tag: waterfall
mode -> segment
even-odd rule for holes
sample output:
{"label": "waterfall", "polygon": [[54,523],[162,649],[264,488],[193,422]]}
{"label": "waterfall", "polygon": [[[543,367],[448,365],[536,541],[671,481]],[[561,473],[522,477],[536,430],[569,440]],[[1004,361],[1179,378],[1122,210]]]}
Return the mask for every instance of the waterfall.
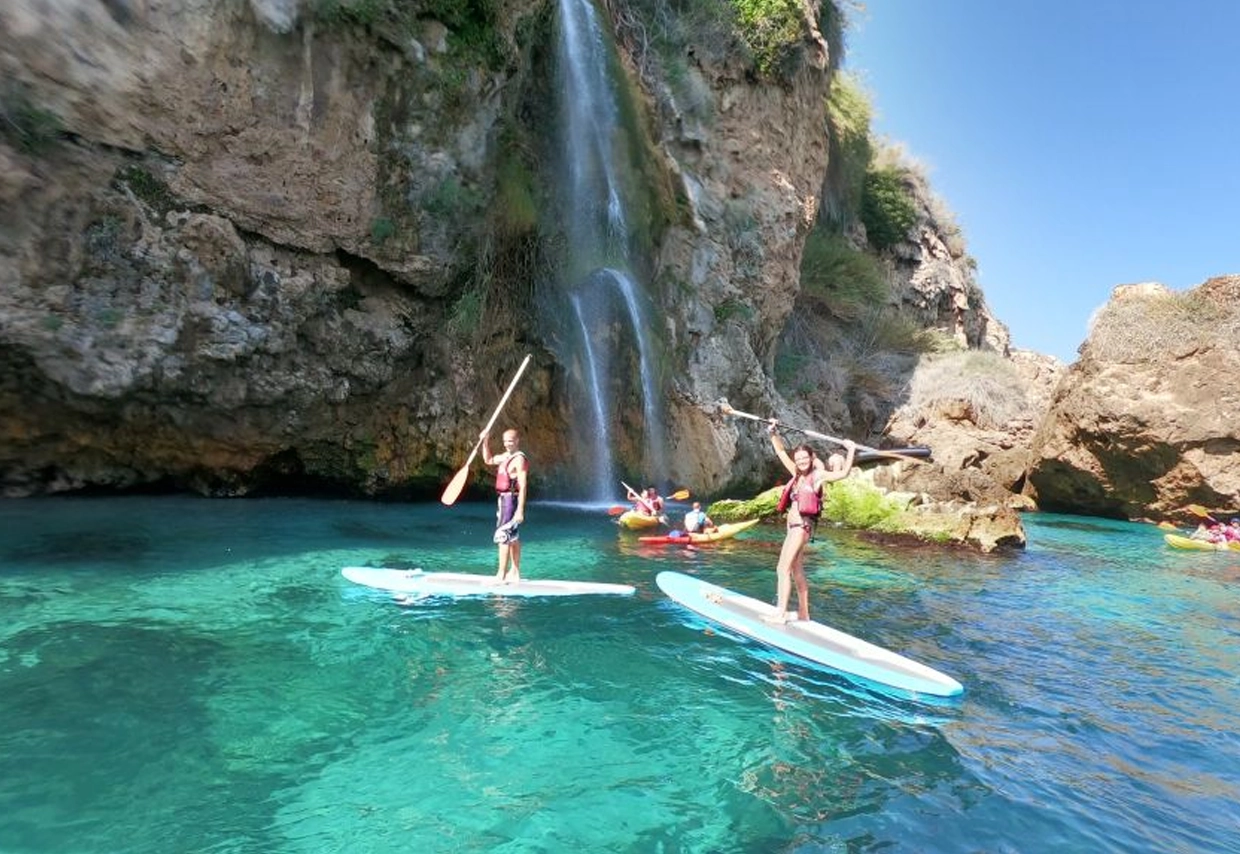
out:
{"label": "waterfall", "polygon": [[[580,295],[572,294],[572,303],[580,332],[587,373],[585,380],[590,399],[594,430],[592,434],[598,437],[597,445],[607,449],[611,447],[610,427],[603,398],[603,388],[599,371],[605,372],[605,367],[595,355],[590,332],[582,311]],[[616,482],[610,454],[600,454],[596,453],[594,457],[594,483],[607,485]]]}
{"label": "waterfall", "polygon": [[572,250],[579,256],[573,260],[598,260],[590,255],[624,248],[628,238],[628,228],[616,178],[616,164],[611,152],[613,136],[620,130],[615,95],[607,75],[609,60],[605,35],[591,0],[560,0],[559,87],[559,107],[561,112],[562,154],[570,176],[566,215]]}
{"label": "waterfall", "polygon": [[[647,338],[645,323],[646,312],[641,308],[640,296],[632,279],[621,271],[609,268],[602,271],[614,281],[622,296],[637,343],[638,351],[643,356],[638,363],[642,388],[643,415],[647,426],[647,462],[660,478],[666,476],[666,459],[662,436],[663,415],[656,381],[653,371],[652,360],[645,355],[651,353],[651,345]],[[660,429],[654,430],[648,425],[655,425]],[[656,435],[660,441],[654,442]]]}
{"label": "waterfall", "polygon": [[[579,439],[591,450],[591,482],[584,486],[589,498],[606,502],[618,489],[613,460],[614,422],[622,415],[617,404],[636,395],[641,398],[641,424],[626,416],[627,428],[644,436],[642,470],[633,475],[646,483],[667,477],[663,417],[656,371],[656,339],[651,333],[649,299],[639,286],[623,180],[633,184],[635,169],[620,120],[620,104],[609,71],[613,66],[609,37],[591,0],[559,0],[559,36],[557,46],[558,146],[563,168],[559,170],[558,221],[567,236],[566,264],[559,284],[572,309],[576,327],[562,330],[561,346],[573,351],[560,353],[563,363],[580,367],[569,376],[581,385],[580,394],[571,394]],[[634,390],[625,381],[635,361],[641,384]]]}

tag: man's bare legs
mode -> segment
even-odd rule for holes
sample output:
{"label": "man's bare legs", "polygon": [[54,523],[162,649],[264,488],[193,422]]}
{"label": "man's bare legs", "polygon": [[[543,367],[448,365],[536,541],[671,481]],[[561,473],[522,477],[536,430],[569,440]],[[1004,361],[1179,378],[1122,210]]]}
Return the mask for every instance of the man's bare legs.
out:
{"label": "man's bare legs", "polygon": [[519,540],[511,543],[500,544],[498,548],[498,568],[495,580],[499,583],[518,583],[520,579],[520,559],[521,545]]}

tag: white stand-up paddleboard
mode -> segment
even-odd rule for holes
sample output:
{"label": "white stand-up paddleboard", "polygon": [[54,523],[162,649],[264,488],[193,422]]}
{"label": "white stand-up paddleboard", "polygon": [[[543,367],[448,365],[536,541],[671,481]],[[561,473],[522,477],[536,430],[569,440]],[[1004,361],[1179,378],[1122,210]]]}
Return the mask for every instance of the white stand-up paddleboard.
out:
{"label": "white stand-up paddleboard", "polygon": [[964,688],[957,680],[910,659],[814,621],[792,620],[783,624],[772,624],[762,618],[776,616],[775,606],[681,573],[665,571],[657,574],[656,583],[663,592],[678,603],[706,618],[744,635],[819,665],[912,692],[947,697],[961,694]]}
{"label": "white stand-up paddleboard", "polygon": [[596,594],[631,595],[636,591],[632,585],[558,580],[526,579],[513,583],[497,583],[494,575],[486,575],[399,569],[360,567],[344,567],[341,572],[344,577],[358,584],[395,593],[412,594],[416,596],[554,596]]}

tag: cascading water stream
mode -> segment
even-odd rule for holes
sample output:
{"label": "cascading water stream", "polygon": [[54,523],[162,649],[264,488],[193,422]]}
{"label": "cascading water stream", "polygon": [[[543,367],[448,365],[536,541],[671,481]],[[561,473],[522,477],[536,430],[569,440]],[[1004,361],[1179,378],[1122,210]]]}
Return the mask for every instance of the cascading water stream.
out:
{"label": "cascading water stream", "polygon": [[[636,348],[643,424],[638,425],[644,438],[643,480],[666,477],[664,430],[655,369],[655,342],[649,332],[645,299],[636,282],[629,221],[621,177],[636,173],[628,158],[617,95],[607,70],[612,67],[608,37],[590,0],[559,0],[558,78],[560,154],[564,162],[559,217],[568,239],[566,264],[561,283],[574,312],[577,328],[565,331],[563,340],[578,342],[564,360],[566,364],[581,364],[576,376],[585,393],[573,396],[578,408],[579,438],[591,446],[593,482],[586,486],[590,498],[606,501],[617,489],[613,460],[613,422],[619,414],[615,401],[632,392],[625,387],[623,366],[634,362],[624,348]],[[582,432],[589,423],[589,436]]]}
{"label": "cascading water stream", "polygon": [[647,425],[658,425],[657,431],[647,426],[647,451],[648,463],[661,477],[666,470],[666,459],[663,443],[650,441],[656,435],[661,436],[663,420],[662,409],[651,361],[645,354],[652,352],[645,326],[644,317],[635,283],[629,276],[618,270],[608,268],[603,271],[613,279],[624,300],[635,335],[639,351],[643,355],[639,362],[642,391],[643,414]]}
{"label": "cascading water stream", "polygon": [[[559,47],[560,85],[564,154],[571,179],[567,222],[574,247],[589,251],[623,247],[629,237],[624,207],[619,195],[611,149],[611,137],[618,129],[618,113],[606,71],[608,64],[604,34],[591,0],[560,0],[561,40]],[[606,215],[601,224],[597,215],[600,210]]]}
{"label": "cascading water stream", "polygon": [[[605,448],[611,448],[610,429],[602,396],[602,383],[598,373],[603,367],[595,356],[590,333],[583,315],[580,296],[574,293],[571,298],[575,314],[581,334],[586,368],[588,372],[587,383],[598,444]],[[600,454],[594,456],[594,483],[607,485],[616,482],[610,454]]]}

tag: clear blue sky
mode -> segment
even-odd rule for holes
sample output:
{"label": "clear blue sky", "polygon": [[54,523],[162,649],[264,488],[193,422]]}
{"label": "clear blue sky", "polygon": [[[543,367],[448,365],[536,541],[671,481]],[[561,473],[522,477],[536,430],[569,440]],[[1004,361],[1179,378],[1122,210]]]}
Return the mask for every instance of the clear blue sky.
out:
{"label": "clear blue sky", "polygon": [[1180,291],[1220,274],[1240,273],[1240,0],[1041,0],[866,0],[863,10],[852,12],[844,64],[868,91],[875,110],[873,129],[903,146],[927,168],[932,186],[954,213],[978,266],[978,278],[992,312],[1011,329],[1014,346],[1053,355],[1070,364],[1086,336],[1089,317],[1117,284],[1155,280]]}

